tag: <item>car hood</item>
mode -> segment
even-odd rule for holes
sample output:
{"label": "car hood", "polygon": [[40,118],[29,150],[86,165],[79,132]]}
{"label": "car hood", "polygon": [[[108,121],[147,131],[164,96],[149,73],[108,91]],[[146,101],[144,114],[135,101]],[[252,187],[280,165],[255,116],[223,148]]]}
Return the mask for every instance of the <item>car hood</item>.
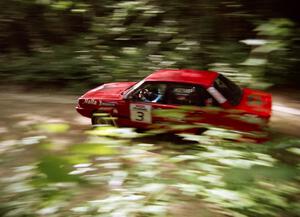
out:
{"label": "car hood", "polygon": [[257,115],[264,118],[268,118],[271,116],[272,106],[272,95],[263,91],[255,90],[248,88],[244,88],[243,91],[243,95],[240,103],[236,108],[236,109],[241,110],[243,110],[250,114]]}
{"label": "car hood", "polygon": [[110,83],[104,84],[100,86],[89,91],[79,98],[84,99],[90,99],[109,100],[121,100],[122,98],[122,94],[120,94],[137,82],[116,82],[114,83]]}

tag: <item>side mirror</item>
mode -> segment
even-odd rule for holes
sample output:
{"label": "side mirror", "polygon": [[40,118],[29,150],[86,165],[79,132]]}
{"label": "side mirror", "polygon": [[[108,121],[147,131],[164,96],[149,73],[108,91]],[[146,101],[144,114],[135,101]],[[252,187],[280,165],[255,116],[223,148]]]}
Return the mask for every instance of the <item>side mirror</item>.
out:
{"label": "side mirror", "polygon": [[127,101],[133,98],[132,97],[130,94],[126,94],[123,96],[123,100]]}

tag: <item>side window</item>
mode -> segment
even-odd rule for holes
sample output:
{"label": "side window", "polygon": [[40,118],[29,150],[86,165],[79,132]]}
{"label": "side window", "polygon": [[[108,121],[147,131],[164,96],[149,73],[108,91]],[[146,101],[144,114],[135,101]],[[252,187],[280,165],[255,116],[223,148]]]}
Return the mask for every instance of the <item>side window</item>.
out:
{"label": "side window", "polygon": [[166,102],[167,104],[180,105],[185,105],[202,106],[206,106],[211,97],[203,87],[197,85],[187,84],[170,84],[167,91],[166,96]]}
{"label": "side window", "polygon": [[142,86],[132,93],[130,97],[129,98],[130,100],[138,102],[148,102],[163,103],[164,101],[167,84],[166,83],[152,82],[147,82],[142,85]]}

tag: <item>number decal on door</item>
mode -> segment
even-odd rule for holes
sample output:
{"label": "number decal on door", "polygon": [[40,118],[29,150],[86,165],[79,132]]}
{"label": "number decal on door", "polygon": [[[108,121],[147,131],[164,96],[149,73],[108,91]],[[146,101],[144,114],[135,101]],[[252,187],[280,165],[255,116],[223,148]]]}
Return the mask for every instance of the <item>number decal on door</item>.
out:
{"label": "number decal on door", "polygon": [[152,123],[152,119],[151,112],[152,108],[151,105],[137,104],[130,104],[130,117],[131,121],[136,122],[144,123],[148,123],[148,124]]}
{"label": "number decal on door", "polygon": [[144,119],[144,112],[140,111],[139,112],[138,110],[137,115],[136,121],[143,121]]}

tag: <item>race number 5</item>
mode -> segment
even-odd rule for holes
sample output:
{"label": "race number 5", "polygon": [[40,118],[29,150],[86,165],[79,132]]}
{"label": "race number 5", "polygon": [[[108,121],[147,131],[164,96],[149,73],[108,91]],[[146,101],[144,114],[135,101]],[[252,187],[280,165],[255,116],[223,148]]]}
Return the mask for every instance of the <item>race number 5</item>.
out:
{"label": "race number 5", "polygon": [[148,123],[148,124],[152,123],[151,109],[152,111],[151,105],[137,104],[130,104],[130,117],[131,121],[136,122],[144,123]]}

